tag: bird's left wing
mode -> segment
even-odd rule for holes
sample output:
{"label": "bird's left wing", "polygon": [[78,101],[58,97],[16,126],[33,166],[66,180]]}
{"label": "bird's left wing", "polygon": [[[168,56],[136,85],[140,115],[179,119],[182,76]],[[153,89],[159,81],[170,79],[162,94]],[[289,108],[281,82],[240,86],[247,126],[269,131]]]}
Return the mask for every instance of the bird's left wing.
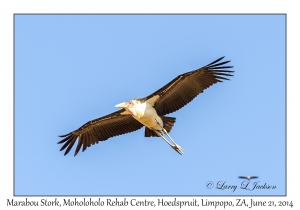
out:
{"label": "bird's left wing", "polygon": [[152,94],[148,96],[144,99],[156,109],[158,115],[161,116],[171,113],[178,110],[194,99],[196,96],[212,85],[223,80],[228,80],[227,76],[231,76],[234,71],[226,70],[233,67],[231,66],[224,66],[231,61],[219,62],[225,57],[222,57],[203,67],[196,70],[185,73],[178,76],[170,82]]}
{"label": "bird's left wing", "polygon": [[99,142],[106,140],[111,137],[135,131],[143,127],[143,125],[135,119],[123,109],[115,112],[97,119],[88,122],[82,126],[78,129],[60,137],[64,137],[58,144],[64,143],[60,151],[64,150],[67,146],[67,148],[64,154],[65,156],[70,151],[77,139],[78,139],[78,143],[75,151],[74,156],[76,156],[82,146],[82,151],[85,151],[86,148]]}

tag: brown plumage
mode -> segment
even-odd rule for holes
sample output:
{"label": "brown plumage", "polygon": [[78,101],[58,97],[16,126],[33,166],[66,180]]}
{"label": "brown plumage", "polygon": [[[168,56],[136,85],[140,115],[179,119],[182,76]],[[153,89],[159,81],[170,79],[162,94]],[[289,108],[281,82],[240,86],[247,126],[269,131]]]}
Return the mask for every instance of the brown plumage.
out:
{"label": "brown plumage", "polygon": [[164,86],[152,94],[146,97],[147,100],[156,96],[159,96],[159,100],[155,101],[154,107],[156,110],[158,115],[165,115],[173,112],[178,110],[194,99],[196,96],[212,85],[223,80],[229,80],[224,76],[233,76],[232,74],[234,71],[224,69],[232,68],[232,66],[221,66],[231,61],[227,61],[219,63],[217,63],[225,57],[221,57],[215,61],[201,68],[180,75]]}
{"label": "brown plumage", "polygon": [[120,110],[105,116],[88,122],[82,126],[78,129],[65,135],[61,135],[60,137],[65,137],[64,139],[58,142],[58,144],[65,143],[60,150],[61,151],[67,148],[64,154],[65,156],[70,151],[74,144],[77,138],[79,138],[77,146],[75,152],[74,156],[76,156],[82,146],[82,151],[85,151],[86,148],[96,143],[97,145],[99,141],[104,141],[111,137],[120,135],[135,131],[143,127],[144,126],[130,115],[121,115],[125,110]]}
{"label": "brown plumage", "polygon": [[[157,113],[157,117],[161,119],[163,123],[163,127],[168,133],[172,129],[176,118],[163,116],[178,110],[194,99],[196,96],[212,85],[223,80],[228,80],[227,76],[231,76],[234,71],[228,70],[233,66],[223,66],[231,61],[219,62],[225,57],[221,57],[215,61],[201,68],[180,75],[164,86],[147,97],[134,100],[141,104],[144,103],[148,104],[147,109],[146,108],[140,111],[151,113]],[[71,149],[78,138],[78,142],[74,156],[76,156],[80,149],[83,151],[88,147],[100,141],[104,141],[111,137],[135,131],[143,127],[144,125],[126,107],[120,110],[100,118],[88,122],[76,130],[60,137],[64,137],[65,138],[58,142],[59,144],[64,143],[61,150],[67,149],[64,154],[65,156]],[[145,132],[145,137],[158,136],[157,131],[161,132],[164,131],[146,127]],[[178,152],[176,146],[172,147]],[[132,107],[132,101],[128,102]],[[151,111],[154,107],[155,111]]]}

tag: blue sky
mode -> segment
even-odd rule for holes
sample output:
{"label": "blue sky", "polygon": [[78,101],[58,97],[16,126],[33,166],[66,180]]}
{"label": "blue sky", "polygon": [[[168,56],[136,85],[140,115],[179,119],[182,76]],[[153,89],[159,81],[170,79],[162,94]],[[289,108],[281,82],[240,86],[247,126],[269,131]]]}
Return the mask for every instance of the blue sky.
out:
{"label": "blue sky", "polygon": [[[285,195],[286,172],[285,159],[286,155],[285,122],[285,38],[285,15],[15,15],[15,63],[14,82],[15,112],[14,150],[15,172],[14,191],[15,195]],[[56,143],[62,139],[57,136],[73,131],[88,121],[118,110],[115,105],[124,101],[149,95],[180,74],[203,66],[222,56],[231,61],[235,72],[231,80],[212,86],[180,110],[168,115],[178,118],[170,134],[177,143],[184,148],[185,154],[181,156],[174,152],[161,138],[144,138],[144,128],[132,133],[115,137],[91,147],[74,157],[74,148],[66,157],[60,150],[61,146]],[[276,189],[244,190],[239,188],[243,180],[237,179],[241,175],[257,175],[260,179],[251,181],[250,186],[256,181],[261,185],[276,186]],[[233,192],[229,189],[216,189],[217,184],[230,187],[236,185],[237,189]],[[208,182],[214,182],[214,187],[208,190],[206,186]]]}

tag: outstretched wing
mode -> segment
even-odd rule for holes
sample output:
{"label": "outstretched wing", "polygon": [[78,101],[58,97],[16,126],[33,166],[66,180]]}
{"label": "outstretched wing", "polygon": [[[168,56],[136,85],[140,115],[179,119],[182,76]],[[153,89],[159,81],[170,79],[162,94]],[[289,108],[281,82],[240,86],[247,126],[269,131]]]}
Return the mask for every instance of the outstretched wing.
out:
{"label": "outstretched wing", "polygon": [[250,179],[254,179],[258,178],[258,176],[251,176]]}
{"label": "outstretched wing", "polygon": [[248,177],[244,176],[239,176],[238,178],[244,179],[248,179]]}
{"label": "outstretched wing", "polygon": [[212,85],[218,82],[222,82],[224,80],[230,80],[226,77],[231,76],[234,71],[226,70],[233,67],[224,65],[231,61],[219,62],[225,57],[221,57],[215,61],[203,67],[196,70],[185,73],[178,76],[170,82],[152,94],[144,98],[149,103],[153,105],[157,112],[159,116],[162,116],[173,112],[178,110],[194,99],[196,96]]}
{"label": "outstretched wing", "polygon": [[82,151],[85,151],[86,148],[92,145],[96,144],[100,141],[104,141],[111,137],[135,131],[143,127],[143,125],[132,117],[131,115],[126,113],[124,109],[120,110],[105,116],[88,122],[82,126],[78,129],[60,137],[65,137],[57,144],[65,143],[60,150],[61,151],[67,148],[64,154],[65,156],[69,152],[75,143],[78,138],[78,141],[74,156],[76,156],[82,146]]}

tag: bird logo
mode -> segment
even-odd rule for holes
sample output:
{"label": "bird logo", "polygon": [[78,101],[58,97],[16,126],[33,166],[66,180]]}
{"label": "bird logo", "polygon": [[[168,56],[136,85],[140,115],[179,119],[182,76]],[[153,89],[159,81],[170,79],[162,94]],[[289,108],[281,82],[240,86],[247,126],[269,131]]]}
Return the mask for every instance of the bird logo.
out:
{"label": "bird logo", "polygon": [[240,176],[237,178],[245,179],[249,180],[258,178],[258,176]]}

